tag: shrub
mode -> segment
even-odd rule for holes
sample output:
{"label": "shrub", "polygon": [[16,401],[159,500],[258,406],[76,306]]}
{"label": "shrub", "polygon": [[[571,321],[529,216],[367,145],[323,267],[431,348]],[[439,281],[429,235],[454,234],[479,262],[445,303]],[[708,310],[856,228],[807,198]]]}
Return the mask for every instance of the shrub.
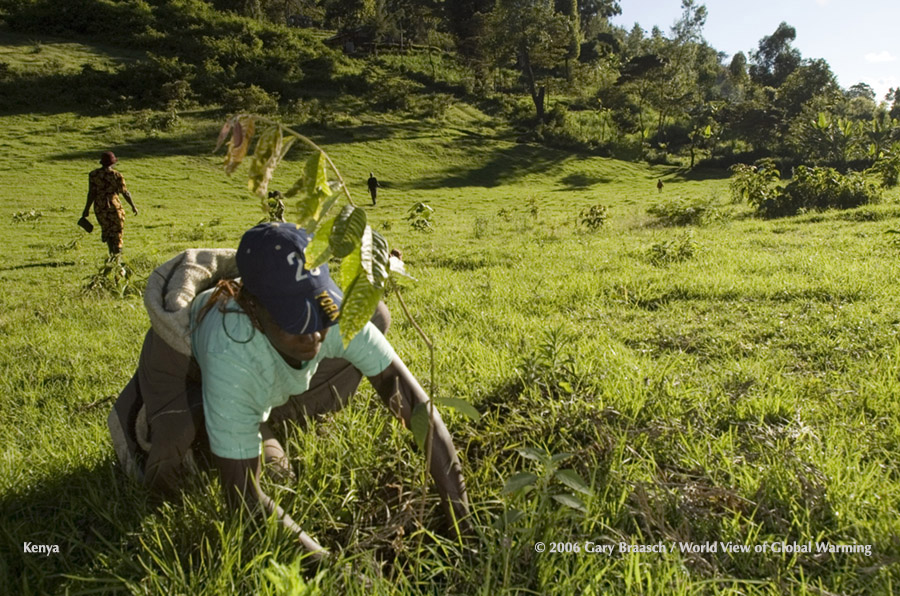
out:
{"label": "shrub", "polygon": [[721,217],[721,213],[713,199],[696,199],[674,198],[649,207],[647,213],[657,218],[659,224],[666,226],[704,225]]}
{"label": "shrub", "polygon": [[474,221],[473,225],[474,229],[474,237],[477,239],[487,237],[490,231],[490,220],[486,217],[481,216],[477,216]]}
{"label": "shrub", "polygon": [[224,93],[223,102],[224,109],[229,113],[243,113],[247,112],[263,114],[269,114],[277,111],[279,97],[277,93],[269,93],[260,87],[253,84],[248,87],[243,86],[230,89]]}
{"label": "shrub", "polygon": [[145,109],[136,113],[134,117],[133,127],[140,130],[149,135],[152,135],[160,131],[169,131],[176,127],[179,121],[179,117],[175,111],[157,112]]}
{"label": "shrub", "polygon": [[599,230],[604,225],[608,218],[608,210],[603,204],[598,204],[582,210],[580,216],[580,223],[592,232]]}
{"label": "shrub", "polygon": [[867,171],[879,176],[882,187],[887,188],[892,188],[896,186],[900,183],[900,144],[895,144],[893,148],[889,151],[884,153]]}
{"label": "shrub", "polygon": [[780,179],[780,173],[771,160],[760,160],[755,165],[737,164],[731,166],[732,177],[730,183],[730,187],[734,202],[739,203],[745,200],[752,205],[757,205],[767,200],[776,193],[776,185]]}
{"label": "shrub", "polygon": [[406,218],[411,228],[420,232],[430,232],[434,231],[433,222],[433,208],[423,202],[418,202],[408,209]]}
{"label": "shrub", "polygon": [[764,217],[770,218],[794,215],[808,210],[847,209],[879,201],[881,197],[878,188],[861,173],[855,172],[843,175],[833,168],[796,166],[792,179],[785,187],[779,188],[776,184],[778,171],[769,162],[754,166],[739,164],[732,167],[731,190],[737,200],[744,198]]}
{"label": "shrub", "polygon": [[377,77],[373,71],[367,71],[366,78],[370,85],[369,97],[375,107],[384,110],[407,110],[410,106],[410,99],[422,86],[407,79],[396,76]]}
{"label": "shrub", "polygon": [[660,266],[664,266],[673,263],[685,261],[694,258],[700,249],[700,245],[694,238],[693,231],[689,230],[674,238],[656,243],[651,246],[648,251],[648,259],[653,265]]}
{"label": "shrub", "polygon": [[847,209],[879,201],[880,194],[876,186],[861,173],[852,172],[845,176],[831,168],[798,166],[790,183],[778,191],[776,195],[763,201],[757,205],[757,211],[766,217],[788,216],[810,210],[825,210],[830,208]]}
{"label": "shrub", "polygon": [[425,119],[443,120],[448,110],[453,103],[453,95],[438,93],[417,98],[413,104],[413,108],[417,115]]}

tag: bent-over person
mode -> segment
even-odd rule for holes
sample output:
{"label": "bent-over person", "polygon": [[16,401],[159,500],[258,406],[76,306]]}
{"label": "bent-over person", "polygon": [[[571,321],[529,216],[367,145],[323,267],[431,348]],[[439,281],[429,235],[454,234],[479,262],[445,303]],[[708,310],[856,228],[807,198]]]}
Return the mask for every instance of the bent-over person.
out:
{"label": "bent-over person", "polygon": [[[280,444],[268,426],[290,420],[302,424],[305,417],[343,408],[365,375],[389,410],[409,426],[413,410],[430,399],[384,336],[391,319],[386,306],[381,302],[370,322],[345,346],[340,331],[341,291],[331,279],[327,265],[305,270],[304,251],[310,239],[303,229],[291,223],[262,223],[244,233],[237,251],[187,251],[156,270],[149,280],[145,298],[152,325],[144,341],[137,372],[120,395],[107,421],[119,460],[127,472],[153,490],[169,493],[179,488],[196,448],[207,439],[229,506],[264,510],[296,533],[301,543],[311,551],[323,550],[260,487],[261,461],[281,479],[293,475]],[[451,524],[464,529],[468,523],[468,499],[460,463],[449,432],[436,410],[431,419],[433,432],[430,469]],[[163,321],[171,315],[181,320],[176,325]]]}

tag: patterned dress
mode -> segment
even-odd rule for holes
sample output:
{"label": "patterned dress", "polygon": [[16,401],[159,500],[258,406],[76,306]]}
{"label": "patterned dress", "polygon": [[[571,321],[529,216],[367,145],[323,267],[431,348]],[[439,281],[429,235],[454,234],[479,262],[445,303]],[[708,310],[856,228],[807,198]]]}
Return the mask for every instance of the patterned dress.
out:
{"label": "patterned dress", "polygon": [[121,251],[125,215],[118,194],[127,192],[123,175],[119,172],[110,168],[101,167],[89,173],[89,195],[93,202],[94,212],[101,227],[102,233],[101,241],[109,243],[114,242],[109,246],[115,246]]}

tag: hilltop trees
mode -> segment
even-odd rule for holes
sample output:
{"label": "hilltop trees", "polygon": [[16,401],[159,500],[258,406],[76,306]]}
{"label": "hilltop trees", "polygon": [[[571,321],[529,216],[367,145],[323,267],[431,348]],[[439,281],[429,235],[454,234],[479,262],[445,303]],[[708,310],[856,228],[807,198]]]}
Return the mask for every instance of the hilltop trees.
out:
{"label": "hilltop trees", "polygon": [[[66,88],[65,98],[88,95],[118,109],[149,108],[176,110],[194,102],[233,105],[232,99],[259,98],[270,109],[322,92],[326,94],[370,94],[374,79],[386,74],[390,95],[403,101],[383,102],[387,109],[409,109],[409,88],[441,89],[441,101],[485,99],[493,114],[525,132],[520,138],[596,150],[609,154],[692,164],[707,156],[724,165],[773,156],[785,167],[802,161],[845,169],[865,166],[899,153],[900,89],[892,89],[883,103],[869,86],[861,83],[842,91],[826,60],[804,58],[794,45],[797,29],[784,21],[748,53],[720,54],[702,38],[708,11],[700,0],[681,0],[681,14],[669,30],[616,27],[608,19],[621,12],[620,0],[177,0],[77,0],[61,3],[50,0],[18,0],[3,3],[5,24],[17,31],[110,40],[149,52],[146,58],[106,72],[87,66],[77,79],[29,81],[34,88]],[[391,39],[391,52],[419,51],[406,42],[428,46],[428,63],[358,52],[346,58],[320,41],[328,35],[305,30],[310,26],[381,44]],[[0,64],[5,79],[17,78],[13,68]],[[439,60],[450,68],[437,69],[435,48],[444,53]],[[13,79],[7,89],[19,89]]]}

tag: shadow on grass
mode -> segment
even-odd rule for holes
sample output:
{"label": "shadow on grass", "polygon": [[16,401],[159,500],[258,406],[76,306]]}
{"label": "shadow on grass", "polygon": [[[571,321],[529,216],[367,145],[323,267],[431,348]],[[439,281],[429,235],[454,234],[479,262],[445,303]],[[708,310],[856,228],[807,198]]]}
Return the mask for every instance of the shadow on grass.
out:
{"label": "shadow on grass", "polygon": [[560,182],[566,186],[567,188],[560,190],[583,190],[595,185],[613,182],[612,178],[604,176],[591,176],[583,174],[570,174],[560,179]]}
{"label": "shadow on grass", "polygon": [[[108,461],[92,467],[78,468],[33,484],[15,487],[0,499],[0,538],[9,556],[0,557],[0,585],[6,586],[3,593],[40,594],[58,593],[63,582],[71,586],[72,578],[95,578],[100,571],[109,590],[122,587],[114,578],[114,574],[134,575],[134,570],[103,568],[106,563],[131,559],[119,556],[129,542],[133,542],[144,518],[151,510],[147,497],[136,485],[130,484]],[[49,553],[25,552],[37,545],[49,545]],[[98,587],[89,579],[92,587]]]}
{"label": "shadow on grass", "polygon": [[729,170],[725,169],[706,167],[699,167],[693,169],[683,168],[679,168],[667,174],[663,177],[664,181],[677,181],[681,182],[690,181],[701,181],[726,179],[730,178]]}
{"label": "shadow on grass", "polygon": [[129,94],[123,85],[122,80],[113,73],[94,71],[92,75],[92,85],[97,86],[89,89],[83,74],[75,72],[63,73],[33,74],[0,80],[0,97],[4,98],[0,108],[0,115],[15,115],[34,114],[51,115],[60,113],[71,112],[86,116],[101,115],[109,111],[110,98]]}
{"label": "shadow on grass", "polygon": [[[212,123],[179,135],[167,135],[159,137],[147,137],[129,142],[114,144],[105,144],[102,138],[98,140],[98,146],[113,151],[119,158],[193,156],[212,156],[220,126],[218,123]],[[63,161],[96,161],[100,148],[93,148],[84,150],[71,151],[55,154],[51,158]],[[221,149],[218,155],[223,155]]]}
{"label": "shadow on grass", "polygon": [[0,271],[9,271],[36,268],[52,268],[74,266],[76,262],[72,261],[53,261],[49,262],[32,263],[0,268]]}
{"label": "shadow on grass", "polygon": [[454,142],[458,145],[471,147],[474,167],[464,166],[456,166],[447,169],[442,173],[403,185],[406,189],[417,190],[429,190],[477,186],[490,188],[512,183],[526,176],[541,173],[562,163],[569,158],[569,154],[543,147],[523,144],[516,144],[499,148],[487,153],[479,148],[484,139],[473,137],[461,137]]}
{"label": "shadow on grass", "polygon": [[[423,138],[430,138],[434,136],[434,126],[424,122],[411,122],[363,124],[349,127],[330,127],[320,124],[314,124],[288,125],[301,133],[305,133],[318,143],[339,144],[346,144],[361,143],[389,139],[398,139],[409,140]],[[300,154],[292,152],[287,158],[295,157]]]}

